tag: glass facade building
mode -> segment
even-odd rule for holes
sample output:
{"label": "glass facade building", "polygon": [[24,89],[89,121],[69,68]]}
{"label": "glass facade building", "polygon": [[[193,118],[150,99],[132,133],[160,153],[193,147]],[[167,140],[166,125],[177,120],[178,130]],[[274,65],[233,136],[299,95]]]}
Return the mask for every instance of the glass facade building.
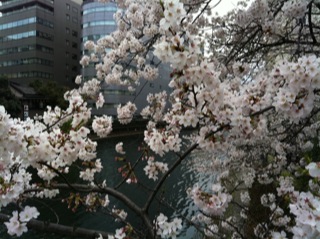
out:
{"label": "glass facade building", "polygon": [[[95,42],[102,37],[111,33],[116,30],[116,26],[115,22],[113,18],[114,13],[117,11],[117,7],[115,3],[103,3],[96,1],[88,0],[84,0],[82,7],[82,48],[83,50],[83,45],[86,41],[91,40]],[[95,77],[95,71],[94,66],[90,66],[82,69],[82,74],[85,80],[92,79],[90,78]]]}
{"label": "glass facade building", "polygon": [[9,78],[10,82],[26,85],[35,80],[52,80],[64,85],[73,85],[74,79],[80,72],[80,68],[79,61],[81,57],[81,0],[2,0],[0,6],[0,76]]}
{"label": "glass facade building", "polygon": [[[141,109],[147,105],[146,98],[149,93],[159,92],[164,90],[168,91],[169,90],[167,86],[169,81],[169,67],[166,65],[160,65],[160,76],[156,81],[150,82],[143,80],[134,92],[129,91],[126,87],[108,85],[104,84],[101,90],[105,99],[105,103],[102,109],[95,110],[94,102],[89,102],[93,109],[92,113],[98,115],[105,114],[115,116],[117,113],[117,106],[120,104],[124,104],[130,101],[135,103],[138,109],[137,112],[140,112]],[[112,34],[112,32],[116,30],[116,24],[113,17],[114,13],[118,10],[116,3],[102,3],[95,0],[84,0],[82,7],[82,46],[87,40],[91,40],[95,42],[104,36]],[[95,66],[92,63],[91,65],[82,69],[82,75],[85,81],[96,76]]]}

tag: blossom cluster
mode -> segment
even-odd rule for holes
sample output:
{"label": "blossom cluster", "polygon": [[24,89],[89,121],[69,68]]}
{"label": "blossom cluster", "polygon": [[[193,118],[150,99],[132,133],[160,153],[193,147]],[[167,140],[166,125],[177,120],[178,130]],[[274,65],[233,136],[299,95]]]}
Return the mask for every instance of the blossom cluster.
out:
{"label": "blossom cluster", "polygon": [[130,238],[130,237],[132,233],[133,228],[129,225],[123,227],[122,228],[116,229],[116,231],[115,235],[108,235],[108,239],[121,239]]}
{"label": "blossom cluster", "polygon": [[230,201],[231,201],[232,197],[232,196],[227,193],[223,192],[222,193],[222,189],[219,184],[219,186],[213,185],[212,189],[214,193],[207,193],[203,191],[197,185],[191,189],[188,190],[188,195],[192,198],[194,202],[205,214],[210,215],[223,215],[223,214],[226,210]]}
{"label": "blossom cluster", "polygon": [[35,220],[39,215],[39,214],[38,210],[34,207],[32,207],[26,206],[23,210],[19,212],[15,211],[12,214],[12,216],[9,221],[4,223],[6,226],[8,230],[8,234],[12,236],[17,235],[15,236],[20,236],[25,232],[27,232],[27,224],[30,220],[34,218]]}
{"label": "blossom cluster", "polygon": [[182,3],[178,1],[169,0],[165,0],[164,2],[163,0],[164,14],[164,18],[162,18],[160,22],[160,26],[161,30],[165,31],[165,32],[169,30],[170,28],[174,30],[175,30],[180,27],[180,24],[183,19],[186,15],[186,12]]}
{"label": "blossom cluster", "polygon": [[307,7],[310,2],[311,1],[304,1],[292,0],[284,3],[282,7],[282,10],[287,16],[297,18],[301,18],[305,15],[307,11]]}
{"label": "blossom cluster", "polygon": [[[65,99],[69,101],[69,106],[65,111],[56,106],[53,110],[50,106],[39,119],[28,119],[24,121],[17,119],[13,119],[6,113],[4,108],[0,105],[1,137],[0,153],[1,151],[0,184],[1,191],[0,204],[1,208],[6,206],[10,203],[14,203],[23,201],[29,197],[52,198],[59,194],[59,190],[41,187],[43,182],[50,185],[54,178],[64,174],[68,174],[69,168],[78,160],[84,162],[81,170],[79,170],[79,177],[92,182],[95,173],[100,172],[102,168],[101,161],[96,158],[96,149],[97,143],[92,141],[88,137],[90,130],[84,126],[91,116],[91,111],[87,108],[86,103],[76,89],[65,94]],[[9,222],[8,227],[8,231],[11,235],[15,234],[19,235],[27,230],[25,219],[21,219],[30,211],[27,205],[24,212],[14,213]],[[34,177],[30,172],[29,167],[34,168],[38,176],[42,181],[38,185],[34,183]],[[30,216],[35,218],[38,215],[35,213]],[[29,193],[25,192],[29,189]]]}
{"label": "blossom cluster", "polygon": [[149,105],[145,107],[145,108],[141,110],[141,116],[146,119],[152,118],[155,122],[158,122],[162,120],[164,115],[165,108],[167,104],[167,93],[164,91],[159,93],[153,94],[148,94],[147,99],[147,101]]}
{"label": "blossom cluster", "polygon": [[92,127],[93,131],[100,137],[105,137],[111,133],[112,129],[112,117],[104,115],[105,116],[97,117],[96,115],[94,121],[93,119]]}
{"label": "blossom cluster", "polygon": [[153,151],[161,156],[163,156],[166,152],[173,151],[177,152],[180,150],[181,144],[181,140],[179,136],[173,131],[167,131],[160,129],[156,129],[154,123],[150,121],[151,122],[148,126],[148,131],[147,129],[144,133],[144,139],[145,141]]}
{"label": "blossom cluster", "polygon": [[290,210],[295,216],[296,225],[292,229],[293,235],[294,233],[295,238],[316,238],[320,236],[320,227],[318,218],[320,213],[319,209],[320,203],[320,198],[316,196],[309,192],[301,192],[289,207],[290,207]]}
{"label": "blossom cluster", "polygon": [[319,66],[319,60],[314,56],[308,56],[300,58],[296,63],[281,62],[275,69],[274,77],[277,78],[277,81],[283,81],[283,86],[278,91],[276,96],[274,105],[278,111],[280,111],[287,115],[288,118],[296,121],[310,114],[310,113],[313,108],[315,99],[314,92],[315,89],[319,89],[320,85],[320,73],[316,70]]}
{"label": "blossom cluster", "polygon": [[155,222],[157,229],[157,235],[160,235],[162,239],[163,238],[170,238],[175,239],[179,233],[179,232],[182,228],[182,220],[177,218],[175,218],[170,222],[169,222],[167,217],[164,214],[160,213],[160,215],[156,218],[156,222]]}
{"label": "blossom cluster", "polygon": [[115,149],[117,153],[121,154],[125,154],[125,152],[123,148],[123,142],[119,142],[118,144],[117,142]]}
{"label": "blossom cluster", "polygon": [[154,162],[154,157],[149,157],[147,161],[147,165],[144,168],[145,173],[150,179],[157,180],[159,172],[164,173],[168,171],[168,164],[166,163],[155,161]]}
{"label": "blossom cluster", "polygon": [[127,216],[127,212],[126,212],[122,209],[117,209],[113,208],[112,211],[113,214],[116,215],[116,221],[123,220],[123,221],[125,220]]}
{"label": "blossom cluster", "polygon": [[129,101],[123,106],[119,105],[117,109],[117,113],[119,122],[122,124],[127,124],[131,122],[135,112],[137,109],[138,108],[134,104]]}

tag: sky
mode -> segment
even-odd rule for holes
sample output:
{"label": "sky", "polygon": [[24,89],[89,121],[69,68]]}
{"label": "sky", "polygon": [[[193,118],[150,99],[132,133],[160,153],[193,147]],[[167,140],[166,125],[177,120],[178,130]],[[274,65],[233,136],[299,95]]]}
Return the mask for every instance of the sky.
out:
{"label": "sky", "polygon": [[[219,15],[221,16],[225,14],[230,10],[236,7],[238,2],[241,0],[221,0],[221,2],[214,10],[213,8],[213,13],[218,12]],[[213,0],[213,5],[214,5],[220,1],[218,0]],[[254,0],[250,0],[251,3]]]}

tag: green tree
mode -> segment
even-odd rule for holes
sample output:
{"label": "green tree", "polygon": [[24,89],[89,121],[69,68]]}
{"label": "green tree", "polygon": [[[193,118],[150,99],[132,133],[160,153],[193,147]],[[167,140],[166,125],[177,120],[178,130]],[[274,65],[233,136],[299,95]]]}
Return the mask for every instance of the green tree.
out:
{"label": "green tree", "polygon": [[36,80],[32,82],[31,81],[30,86],[39,94],[45,95],[48,99],[46,103],[52,107],[57,105],[58,106],[64,109],[67,107],[67,103],[64,99],[63,94],[69,89],[65,86],[59,85],[56,82],[52,81],[46,81]]}
{"label": "green tree", "polygon": [[21,108],[21,104],[19,100],[11,91],[9,87],[9,83],[7,79],[2,77],[1,79],[0,77],[0,105],[3,105],[9,114],[13,117],[17,117],[21,116],[22,109]]}

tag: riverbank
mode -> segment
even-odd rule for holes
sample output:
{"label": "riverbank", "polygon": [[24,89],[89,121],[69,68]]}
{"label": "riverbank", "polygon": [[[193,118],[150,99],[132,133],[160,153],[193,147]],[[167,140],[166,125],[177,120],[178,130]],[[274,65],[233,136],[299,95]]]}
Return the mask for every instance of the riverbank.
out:
{"label": "riverbank", "polygon": [[[119,137],[123,137],[137,135],[143,135],[143,134],[146,129],[146,128],[148,121],[139,119],[140,120],[133,120],[130,124],[126,125],[121,124],[117,121],[113,122],[112,128],[113,128],[112,132],[106,137],[102,138],[98,137],[97,135],[93,133],[89,135],[89,139],[96,141],[111,138]],[[186,132],[194,131],[194,128],[188,127],[189,128],[184,128],[183,131]]]}
{"label": "riverbank", "polygon": [[138,135],[141,135],[145,132],[142,130],[138,130],[140,131],[122,131],[112,132],[106,137],[102,137],[104,138],[99,137],[95,134],[90,134],[89,137],[91,140],[96,141],[112,138],[123,137]]}
{"label": "riverbank", "polygon": [[95,134],[90,134],[89,137],[92,140],[97,141],[105,139],[119,137],[123,137],[137,135],[142,135],[146,127],[148,121],[139,119],[140,120],[134,120],[130,123],[126,125],[123,125],[121,124],[117,121],[113,122],[112,128],[113,128],[112,132],[106,137],[102,138],[99,137]]}

